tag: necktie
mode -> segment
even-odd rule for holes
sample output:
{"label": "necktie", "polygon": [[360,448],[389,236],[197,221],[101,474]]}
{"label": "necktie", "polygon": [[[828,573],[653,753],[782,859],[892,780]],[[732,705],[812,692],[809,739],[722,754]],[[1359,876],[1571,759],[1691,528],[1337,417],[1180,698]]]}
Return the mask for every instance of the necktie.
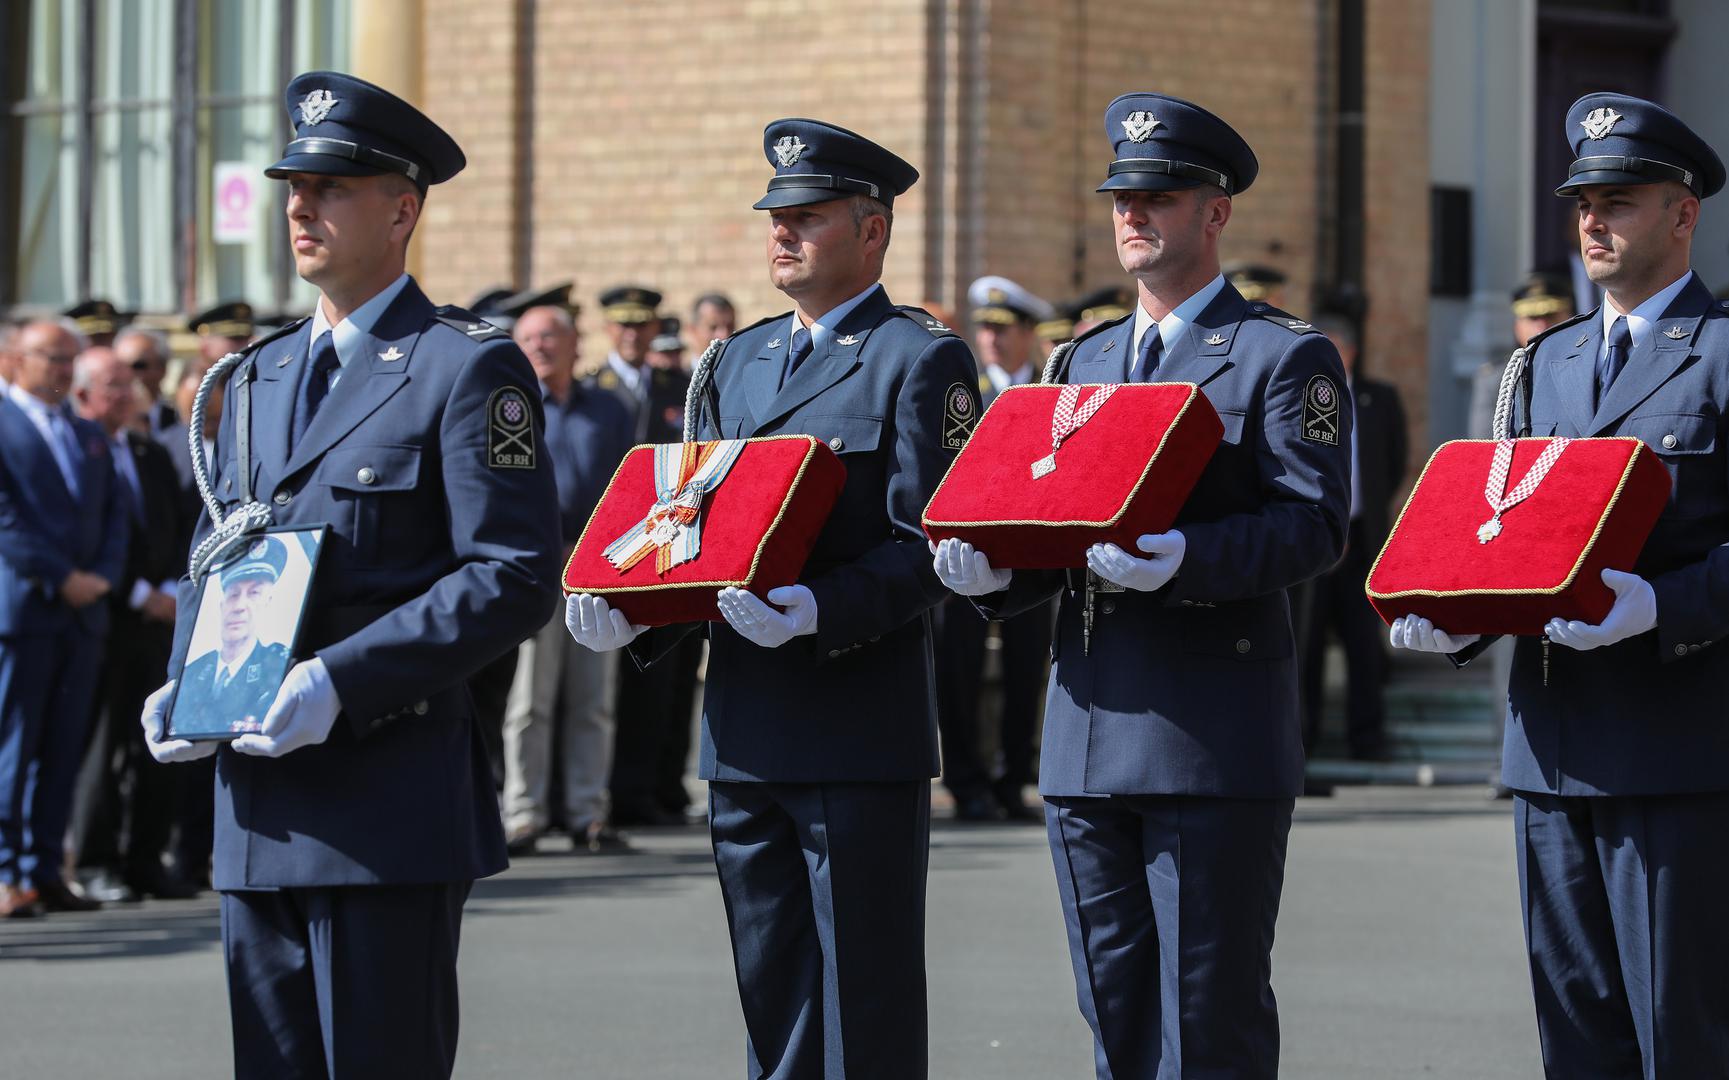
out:
{"label": "necktie", "polygon": [[82,454],[68,416],[69,407],[63,406],[50,412],[50,428],[58,443],[54,454],[70,492],[75,498],[81,495],[78,472]]}
{"label": "necktie", "polygon": [[311,363],[301,382],[292,419],[289,449],[291,453],[311,423],[329,390],[330,374],[340,366],[331,333],[325,333],[315,345]]}
{"label": "necktie", "polygon": [[1156,371],[1163,349],[1162,335],[1158,326],[1155,322],[1143,334],[1137,356],[1128,381],[1134,383],[1149,381]]}
{"label": "necktie", "polygon": [[781,383],[783,387],[788,382],[800,365],[809,355],[812,350],[812,337],[807,329],[800,327],[793,332]]}
{"label": "necktie", "polygon": [[122,481],[121,489],[131,515],[140,524],[146,523],[141,485],[132,456],[131,447],[123,436],[114,445],[116,471]]}
{"label": "necktie", "polygon": [[1631,335],[1630,326],[1625,316],[1617,318],[1611,326],[1608,346],[1598,364],[1596,404],[1600,404],[1614,381],[1627,363],[1631,348]]}

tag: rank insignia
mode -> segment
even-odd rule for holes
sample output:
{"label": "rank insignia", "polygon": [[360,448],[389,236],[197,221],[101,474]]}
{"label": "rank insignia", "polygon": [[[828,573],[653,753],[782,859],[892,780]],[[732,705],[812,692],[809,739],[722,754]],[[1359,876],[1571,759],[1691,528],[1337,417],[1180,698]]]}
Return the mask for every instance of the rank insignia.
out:
{"label": "rank insignia", "polygon": [[1576,348],[1584,346],[1590,339],[1590,335],[1587,333],[1581,335],[1575,344]]}
{"label": "rank insignia", "polygon": [[777,337],[767,342],[766,347],[773,349],[779,348],[784,344],[783,340]]}
{"label": "rank insignia", "polygon": [[951,385],[945,393],[945,404],[943,446],[947,449],[959,450],[965,445],[978,421],[978,410],[973,394],[965,384],[957,382]]}
{"label": "rank insignia", "polygon": [[1216,333],[1205,339],[1205,344],[1215,347],[1225,344],[1227,339],[1222,335]]}
{"label": "rank insignia", "polygon": [[532,413],[524,391],[512,386],[496,389],[489,399],[487,407],[489,426],[487,461],[490,468],[534,469],[537,464],[532,426]]}
{"label": "rank insignia", "polygon": [[328,90],[318,89],[310,92],[298,105],[303,123],[308,126],[314,126],[326,119],[330,112],[339,102]]}
{"label": "rank insignia", "polygon": [[859,340],[856,335],[849,334],[836,340],[836,344],[842,346],[852,346],[858,344]]}
{"label": "rank insignia", "polygon": [[1327,375],[1315,375],[1309,380],[1304,395],[1302,415],[1302,439],[1336,447],[1339,443],[1339,396],[1336,385]]}
{"label": "rank insignia", "polygon": [[1623,119],[1622,115],[1607,107],[1600,107],[1587,114],[1580,122],[1588,140],[1600,140],[1609,135],[1616,123]]}

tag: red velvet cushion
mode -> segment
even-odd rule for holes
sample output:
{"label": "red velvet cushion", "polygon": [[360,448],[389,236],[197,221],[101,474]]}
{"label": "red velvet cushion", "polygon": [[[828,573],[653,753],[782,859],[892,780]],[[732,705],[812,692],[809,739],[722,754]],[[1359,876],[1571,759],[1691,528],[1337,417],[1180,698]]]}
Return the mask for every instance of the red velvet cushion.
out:
{"label": "red velvet cushion", "polygon": [[599,594],[634,623],[648,626],[721,619],[714,600],[719,589],[735,585],[763,597],[770,589],[796,583],[812,548],[845,483],[845,466],[825,444],[807,434],[750,439],[720,485],[706,498],[701,515],[701,544],[698,556],[661,574],[650,556],[622,573],[605,558],[605,548],[640,522],[656,501],[652,445],[637,446],[623,460],[584,530],[565,568],[564,591]]}
{"label": "red velvet cushion", "polygon": [[[1487,543],[1479,542],[1477,529],[1494,516],[1484,491],[1496,444],[1492,439],[1445,442],[1432,456],[1367,579],[1366,594],[1387,623],[1407,613],[1423,616],[1448,633],[1540,635],[1545,622],[1556,617],[1598,624],[1612,607],[1613,593],[1600,581],[1603,568],[1631,571],[1669,496],[1669,476],[1654,452],[1635,438],[1572,439],[1534,493],[1502,514],[1502,533]],[[1509,491],[1519,484],[1550,439],[1518,439],[1507,481]]]}
{"label": "red velvet cushion", "polygon": [[[959,536],[987,555],[995,567],[1012,569],[1077,568],[1085,565],[1085,550],[1094,543],[1113,542],[1132,552],[1139,535],[1168,531],[1219,443],[1224,430],[1214,408],[1193,383],[1124,384],[1056,453],[1057,470],[1036,480],[1030,470],[1032,463],[1050,454],[1052,418],[1062,386],[1022,385],[1005,390],[991,405],[928,504],[922,523],[932,540]],[[1089,385],[1078,402],[1081,408],[1098,388]]]}

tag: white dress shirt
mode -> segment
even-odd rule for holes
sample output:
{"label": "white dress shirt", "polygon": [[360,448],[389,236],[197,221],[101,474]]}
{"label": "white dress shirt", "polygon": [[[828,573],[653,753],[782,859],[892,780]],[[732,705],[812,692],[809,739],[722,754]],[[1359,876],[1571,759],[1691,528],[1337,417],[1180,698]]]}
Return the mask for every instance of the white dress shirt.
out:
{"label": "white dress shirt", "polygon": [[[1181,333],[1212,301],[1225,286],[1226,280],[1221,273],[1201,289],[1185,300],[1157,322],[1164,350],[1167,354],[1180,338]],[[1143,304],[1137,303],[1135,310],[1134,335],[1135,348],[1129,352],[1128,361],[1131,369],[1140,353],[1140,345],[1147,330],[1155,322]]]}
{"label": "white dress shirt", "polygon": [[333,328],[329,325],[322,302],[315,305],[311,330],[309,356],[316,353],[320,338],[327,332],[332,333],[339,366],[330,376],[329,383],[331,390],[339,383],[342,374],[351,361],[360,358],[366,336],[371,334],[378,321],[411,280],[405,272],[384,289],[357,308]]}
{"label": "white dress shirt", "polygon": [[[1686,286],[1693,275],[1690,269],[1675,281],[1639,305],[1631,312],[1625,313],[1631,335],[1630,354],[1643,344],[1652,328],[1675,298]],[[1615,320],[1624,314],[1616,310],[1606,295],[1602,307],[1602,341],[1599,352],[1600,361],[1606,354],[1611,330]]]}

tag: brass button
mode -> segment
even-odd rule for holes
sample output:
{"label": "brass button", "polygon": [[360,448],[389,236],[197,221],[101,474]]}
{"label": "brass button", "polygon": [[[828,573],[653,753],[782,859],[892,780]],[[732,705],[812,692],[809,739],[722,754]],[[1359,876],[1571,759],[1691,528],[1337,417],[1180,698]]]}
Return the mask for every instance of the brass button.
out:
{"label": "brass button", "polygon": [[1247,654],[1251,649],[1251,642],[1247,639],[1240,639],[1235,643],[1235,648],[1238,654]]}
{"label": "brass button", "polygon": [[1684,644],[1677,644],[1674,648],[1674,652],[1676,656],[1685,656],[1687,653],[1687,646]]}
{"label": "brass button", "polygon": [[284,506],[290,502],[291,494],[287,489],[280,489],[273,495],[273,500],[276,505]]}
{"label": "brass button", "polygon": [[1677,446],[1678,440],[1674,434],[1670,433],[1665,435],[1662,440],[1662,444],[1665,449],[1673,449]]}
{"label": "brass button", "polygon": [[362,467],[357,472],[356,477],[359,482],[364,485],[371,485],[377,482],[377,473],[370,467]]}
{"label": "brass button", "polygon": [[844,448],[844,440],[839,436],[835,436],[830,439],[828,443],[829,447],[836,452],[841,452]]}
{"label": "brass button", "polygon": [[415,703],[413,710],[414,714],[418,716],[425,716],[429,710],[429,703],[423,700]]}

